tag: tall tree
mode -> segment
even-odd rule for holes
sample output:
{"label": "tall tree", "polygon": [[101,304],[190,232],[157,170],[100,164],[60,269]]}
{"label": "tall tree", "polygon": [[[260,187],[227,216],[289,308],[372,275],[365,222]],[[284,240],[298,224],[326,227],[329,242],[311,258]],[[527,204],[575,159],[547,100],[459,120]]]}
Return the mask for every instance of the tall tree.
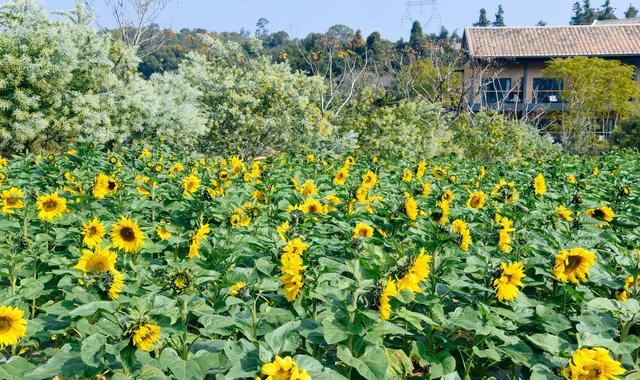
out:
{"label": "tall tree", "polygon": [[269,23],[269,20],[263,17],[262,17],[257,21],[256,26],[255,36],[258,37],[266,35],[269,33],[268,29],[266,28]]}
{"label": "tall tree", "polygon": [[604,20],[617,19],[617,17],[615,14],[615,8],[611,6],[610,1],[611,0],[606,0],[598,12],[597,20]]}
{"label": "tall tree", "polygon": [[[84,0],[83,4],[96,15],[96,1],[101,2],[111,14],[117,28],[111,31],[117,38],[121,39],[124,44],[136,50],[139,56],[143,57],[159,48],[163,44],[165,33],[154,33],[154,29],[159,29],[155,22],[172,0]],[[98,28],[107,32],[107,28],[103,26],[104,20],[97,19]]]}
{"label": "tall tree", "polygon": [[578,25],[582,24],[583,17],[583,13],[581,4],[580,3],[576,1],[573,5],[572,9],[573,11],[573,16],[571,17],[570,24],[573,25]]}
{"label": "tall tree", "polygon": [[574,14],[571,18],[570,23],[572,25],[588,25],[593,23],[597,18],[598,20],[599,13],[597,10],[591,7],[590,0],[583,0],[582,4],[576,1],[573,5],[573,10]]}
{"label": "tall tree", "polygon": [[630,3],[628,9],[626,10],[624,14],[626,19],[632,18],[636,18],[638,15],[638,9],[636,8]]}
{"label": "tall tree", "polygon": [[490,22],[488,18],[487,19],[487,14],[486,9],[482,8],[480,10],[479,18],[477,22],[473,24],[473,26],[480,27],[486,27],[490,25]]}
{"label": "tall tree", "polygon": [[598,11],[595,9],[591,7],[590,0],[583,0],[583,7],[582,5],[583,11],[583,25],[589,25],[593,23],[598,17]]}
{"label": "tall tree", "polygon": [[411,47],[418,55],[422,55],[424,42],[425,39],[421,25],[418,21],[414,21],[411,30],[409,43]]}
{"label": "tall tree", "polygon": [[504,10],[502,5],[501,3],[498,7],[498,11],[495,15],[495,19],[492,24],[492,26],[497,27],[504,27],[505,25],[504,14]]}

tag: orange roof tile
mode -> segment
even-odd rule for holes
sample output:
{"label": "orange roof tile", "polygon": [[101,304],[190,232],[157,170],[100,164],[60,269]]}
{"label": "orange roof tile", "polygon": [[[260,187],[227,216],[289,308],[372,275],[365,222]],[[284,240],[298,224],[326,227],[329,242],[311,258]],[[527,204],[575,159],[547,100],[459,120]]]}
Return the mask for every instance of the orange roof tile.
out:
{"label": "orange roof tile", "polygon": [[566,57],[573,56],[640,56],[640,24],[598,24],[596,25],[552,27],[547,26],[535,27],[470,27],[465,30],[464,42],[471,57],[482,58]]}

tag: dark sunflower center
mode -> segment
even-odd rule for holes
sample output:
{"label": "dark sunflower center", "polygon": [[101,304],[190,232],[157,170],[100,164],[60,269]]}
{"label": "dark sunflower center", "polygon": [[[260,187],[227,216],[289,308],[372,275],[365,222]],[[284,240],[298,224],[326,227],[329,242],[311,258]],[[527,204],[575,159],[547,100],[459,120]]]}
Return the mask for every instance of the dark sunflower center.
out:
{"label": "dark sunflower center", "polygon": [[480,198],[478,197],[473,197],[470,203],[471,203],[471,206],[475,208],[479,206],[480,200]]}
{"label": "dark sunflower center", "polygon": [[131,242],[135,241],[135,233],[131,227],[122,227],[120,231],[120,235],[124,241]]}
{"label": "dark sunflower center", "polygon": [[112,191],[116,188],[116,184],[117,185],[115,181],[110,181],[112,180],[108,181],[108,186],[107,186],[110,191]]}
{"label": "dark sunflower center", "polygon": [[8,331],[11,327],[11,322],[9,319],[2,317],[0,317],[0,333],[4,333]]}
{"label": "dark sunflower center", "polygon": [[582,261],[582,258],[578,256],[570,256],[567,261],[566,267],[566,271],[573,271],[577,269],[580,265]]}
{"label": "dark sunflower center", "polygon": [[88,235],[91,236],[97,235],[97,230],[95,226],[91,226],[88,231]]}
{"label": "dark sunflower center", "polygon": [[599,219],[604,218],[605,214],[603,210],[601,209],[595,209],[594,213],[594,217]]}
{"label": "dark sunflower center", "polygon": [[55,199],[49,199],[43,203],[43,209],[46,211],[52,211],[57,209],[58,203]]}
{"label": "dark sunflower center", "polygon": [[13,206],[17,204],[18,203],[18,199],[17,198],[9,197],[4,199],[7,206]]}

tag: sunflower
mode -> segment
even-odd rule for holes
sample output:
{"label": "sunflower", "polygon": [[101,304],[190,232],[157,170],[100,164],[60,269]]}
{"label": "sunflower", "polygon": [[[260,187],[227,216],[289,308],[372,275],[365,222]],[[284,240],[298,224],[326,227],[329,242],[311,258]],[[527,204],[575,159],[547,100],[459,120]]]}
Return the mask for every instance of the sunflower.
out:
{"label": "sunflower", "polygon": [[95,217],[94,219],[84,224],[83,225],[82,236],[83,234],[83,242],[88,248],[93,248],[99,245],[102,241],[105,234],[105,228],[103,224]]}
{"label": "sunflower", "polygon": [[37,207],[39,211],[38,216],[41,220],[45,220],[50,221],[57,217],[61,217],[63,213],[67,210],[66,201],[65,197],[60,197],[57,192],[53,192],[55,193],[38,196],[37,201]]}
{"label": "sunflower", "polygon": [[299,255],[303,254],[309,247],[309,245],[303,242],[301,238],[294,238],[286,244],[283,248],[283,253],[290,253],[294,254]]}
{"label": "sunflower", "polygon": [[362,176],[361,186],[366,189],[371,189],[377,185],[378,179],[377,175],[373,172],[373,171],[369,170]]}
{"label": "sunflower", "polygon": [[479,180],[483,179],[486,174],[486,168],[483,166],[481,166],[479,170],[478,179]]}
{"label": "sunflower", "polygon": [[484,205],[486,200],[486,197],[484,192],[476,190],[472,192],[467,200],[466,204],[468,208],[479,209],[483,208]]}
{"label": "sunflower", "polygon": [[389,280],[386,284],[382,292],[378,301],[379,305],[379,311],[380,319],[385,320],[389,320],[391,313],[391,308],[390,299],[399,295],[399,292],[395,280]]}
{"label": "sunflower", "polygon": [[13,186],[12,188],[3,191],[1,195],[2,201],[2,213],[6,215],[15,213],[15,209],[19,209],[24,207],[24,204],[23,200],[24,194],[22,190]]}
{"label": "sunflower", "polygon": [[103,275],[102,282],[106,293],[109,298],[114,301],[118,299],[124,288],[124,275],[120,272],[116,270],[112,270],[107,272]]}
{"label": "sunflower", "polygon": [[432,171],[432,173],[433,177],[439,180],[443,178],[447,174],[445,169],[439,166],[435,166]]}
{"label": "sunflower", "polygon": [[348,168],[343,167],[338,170],[334,176],[333,181],[333,183],[340,186],[344,185],[349,175]]}
{"label": "sunflower", "polygon": [[491,192],[491,195],[496,198],[500,201],[509,203],[513,204],[517,202],[519,198],[519,193],[513,181],[509,182],[501,178],[498,183],[494,187]]}
{"label": "sunflower", "polygon": [[407,182],[411,182],[413,178],[413,174],[412,171],[408,170],[405,170],[402,177],[402,181]]}
{"label": "sunflower", "polygon": [[598,347],[592,348],[579,348],[572,356],[568,366],[564,369],[562,373],[565,378],[569,380],[613,380],[618,378],[626,372],[621,363],[612,359],[609,352],[606,348]]}
{"label": "sunflower", "polygon": [[418,207],[416,202],[413,197],[410,196],[406,198],[404,205],[404,210],[406,215],[410,220],[414,221],[417,219],[418,215]]}
{"label": "sunflower", "polygon": [[508,264],[502,261],[501,266],[502,270],[499,277],[494,280],[493,284],[497,297],[500,302],[505,301],[510,301],[516,299],[519,293],[518,287],[522,287],[522,278],[527,276],[524,275],[523,263],[519,262]]}
{"label": "sunflower", "polygon": [[286,299],[291,302],[296,300],[303,286],[303,282],[301,274],[296,274],[284,273],[280,278],[283,284],[284,290],[283,288],[284,294]]}
{"label": "sunflower", "polygon": [[243,161],[238,157],[234,155],[231,159],[231,170],[237,175],[241,173],[245,170],[245,165]]}
{"label": "sunflower", "polygon": [[231,287],[227,294],[229,296],[237,296],[241,290],[242,290],[246,287],[246,283],[244,282],[237,282]]}
{"label": "sunflower", "polygon": [[17,344],[26,333],[27,329],[27,321],[23,318],[24,312],[20,309],[16,307],[6,306],[0,306],[0,347]]}
{"label": "sunflower", "polygon": [[162,222],[157,225],[156,229],[156,233],[161,240],[166,240],[173,235],[171,233],[167,228],[167,224],[164,222]]}
{"label": "sunflower", "polygon": [[373,228],[367,224],[362,222],[359,222],[353,230],[352,234],[352,238],[356,239],[357,238],[371,238],[373,235]]}
{"label": "sunflower", "polygon": [[190,176],[185,177],[182,183],[183,191],[183,196],[187,197],[191,195],[197,191],[200,186],[200,179],[196,176],[193,174],[188,175]]}
{"label": "sunflower", "polygon": [[308,180],[300,187],[299,191],[304,197],[308,197],[310,195],[316,195],[318,192],[315,184],[313,180]]}
{"label": "sunflower", "polygon": [[586,210],[586,214],[593,218],[597,219],[598,220],[610,222],[612,221],[614,217],[614,213],[612,209],[608,206],[600,206],[602,207],[594,208]]}
{"label": "sunflower", "polygon": [[500,224],[498,247],[501,252],[506,253],[510,252],[512,249],[511,242],[512,244],[512,239],[510,234],[517,230],[513,227],[513,221],[505,217],[496,214],[496,221]]}
{"label": "sunflower", "polygon": [[416,173],[415,175],[416,179],[420,180],[425,174],[427,170],[427,163],[424,161],[420,161],[417,166],[416,169]]}
{"label": "sunflower", "polygon": [[577,183],[577,180],[575,176],[573,175],[567,175],[566,178],[567,183],[573,184]]}
{"label": "sunflower", "polygon": [[169,285],[172,289],[175,294],[180,294],[187,293],[191,288],[193,284],[193,276],[190,271],[175,271],[169,278]]}
{"label": "sunflower", "polygon": [[229,172],[225,170],[221,170],[218,174],[218,179],[224,183],[225,183],[229,180],[230,176]]}
{"label": "sunflower", "polygon": [[596,254],[583,248],[573,248],[568,250],[562,250],[557,254],[552,272],[559,282],[565,282],[569,281],[577,285],[581,281],[585,282],[589,273],[590,268],[595,264]]}
{"label": "sunflower", "polygon": [[128,253],[135,253],[141,250],[144,246],[145,234],[140,229],[137,222],[128,217],[123,216],[117,223],[111,226],[111,239],[115,247]]}
{"label": "sunflower", "polygon": [[574,220],[572,216],[573,212],[572,210],[566,208],[562,205],[560,205],[554,209],[557,217],[560,218],[564,219],[570,222]]}
{"label": "sunflower", "polygon": [[437,219],[437,223],[441,225],[445,225],[448,222],[450,213],[450,203],[448,202],[439,201],[435,204],[440,210],[439,212],[434,214],[434,215]]}
{"label": "sunflower", "polygon": [[202,241],[206,240],[208,235],[211,231],[209,224],[202,224],[198,229],[192,238],[191,243],[189,249],[188,258],[194,258],[200,256],[199,252],[201,245]]}
{"label": "sunflower", "polygon": [[234,227],[245,227],[249,225],[251,220],[245,213],[241,208],[237,208],[229,217],[229,223]]}
{"label": "sunflower", "polygon": [[467,223],[461,219],[457,219],[452,222],[451,227],[453,231],[459,235],[459,246],[463,251],[468,252],[470,245],[472,241],[470,230]]}
{"label": "sunflower", "polygon": [[285,250],[281,257],[281,270],[282,274],[280,279],[283,284],[285,298],[291,302],[297,298],[303,286],[303,277],[302,279],[303,263],[302,258],[298,252],[302,253],[301,249],[290,250]]}
{"label": "sunflower", "polygon": [[533,185],[535,195],[541,196],[545,194],[547,190],[545,177],[542,173],[538,173],[536,177],[534,178]]}
{"label": "sunflower", "polygon": [[305,370],[299,368],[290,356],[283,358],[277,355],[273,362],[264,364],[261,370],[262,374],[266,376],[265,380],[311,380],[311,378]]}
{"label": "sunflower", "polygon": [[92,193],[95,198],[99,199],[103,199],[104,197],[114,195],[117,191],[119,186],[117,180],[112,176],[108,176],[102,172],[100,172],[97,177],[94,185],[92,189]]}
{"label": "sunflower", "polygon": [[355,162],[355,158],[351,157],[353,156],[349,156],[345,159],[344,166],[348,168],[352,166]]}
{"label": "sunflower", "polygon": [[441,201],[444,202],[451,203],[455,198],[455,196],[453,192],[449,189],[446,189],[441,196]]}
{"label": "sunflower", "polygon": [[432,190],[431,189],[431,184],[429,183],[423,183],[422,186],[422,196],[426,197],[430,195]]}
{"label": "sunflower", "polygon": [[599,168],[597,166],[592,170],[592,174],[595,176],[599,176],[600,172]]}
{"label": "sunflower", "polygon": [[285,233],[289,231],[290,229],[290,225],[289,221],[286,221],[276,227],[276,230],[281,240],[286,241],[286,237]]}
{"label": "sunflower", "polygon": [[325,199],[335,206],[340,205],[342,201],[341,200],[339,197],[334,194],[330,194],[330,195],[325,196]]}
{"label": "sunflower", "polygon": [[143,351],[151,351],[154,344],[159,341],[160,337],[160,327],[154,323],[146,322],[148,323],[143,323],[134,328],[131,339],[133,346]]}
{"label": "sunflower", "polygon": [[308,197],[303,204],[300,205],[300,209],[303,213],[308,214],[327,214],[328,210],[328,205],[322,203],[314,198]]}
{"label": "sunflower", "polygon": [[620,301],[625,302],[630,298],[631,298],[631,294],[626,290],[631,289],[636,287],[640,287],[640,277],[636,277],[635,285],[633,276],[630,276],[625,280],[624,289],[619,292],[616,294],[616,298]]}
{"label": "sunflower", "polygon": [[184,165],[178,162],[176,162],[169,167],[169,177],[172,178],[176,176],[174,175],[181,172],[185,169]]}
{"label": "sunflower", "polygon": [[102,248],[100,246],[96,246],[94,251],[87,250],[83,250],[82,256],[79,258],[78,263],[72,268],[86,272],[98,272],[102,273],[116,270],[115,269],[115,265],[117,258],[117,254],[109,250],[109,246]]}
{"label": "sunflower", "polygon": [[426,254],[424,249],[421,249],[419,255],[415,258],[405,274],[397,282],[398,289],[403,290],[407,290],[413,292],[420,292],[420,282],[426,280],[430,273],[431,256]]}

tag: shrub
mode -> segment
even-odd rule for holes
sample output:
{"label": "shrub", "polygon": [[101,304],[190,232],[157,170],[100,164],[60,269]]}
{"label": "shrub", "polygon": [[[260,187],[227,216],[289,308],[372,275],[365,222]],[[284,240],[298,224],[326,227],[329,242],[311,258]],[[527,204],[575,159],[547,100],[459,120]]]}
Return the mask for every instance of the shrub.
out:
{"label": "shrub", "polygon": [[308,77],[300,73],[293,73],[286,63],[274,64],[268,57],[260,56],[251,59],[244,54],[240,45],[233,42],[223,43],[208,36],[203,36],[209,48],[206,54],[191,53],[179,69],[179,73],[187,78],[191,84],[201,92],[200,107],[207,115],[207,135],[200,141],[200,147],[203,152],[218,154],[240,154],[244,156],[253,157],[296,146],[303,142],[316,137],[329,135],[332,128],[322,114],[315,101],[323,85],[322,79],[315,77]]}
{"label": "shrub", "polygon": [[204,121],[196,107],[197,91],[189,86],[180,75],[169,74],[155,77],[146,82],[139,78],[135,71],[138,60],[132,52],[105,34],[99,34],[90,27],[90,16],[79,4],[73,12],[67,13],[65,21],[51,21],[43,9],[30,0],[16,0],[3,6],[0,12],[0,151],[11,152],[27,150],[51,150],[65,147],[79,137],[88,137],[107,144],[129,143],[162,135],[176,148],[194,148],[197,137],[204,133]]}
{"label": "shrub", "polygon": [[541,136],[535,128],[519,121],[506,119],[503,115],[484,111],[475,115],[472,120],[461,118],[454,124],[456,132],[455,142],[463,150],[466,157],[477,161],[485,162],[498,160],[503,161],[514,161],[522,159],[537,158],[544,156],[555,149],[551,141]]}
{"label": "shrub", "polygon": [[410,156],[429,158],[445,153],[457,151],[456,147],[452,145],[453,133],[449,128],[450,118],[444,108],[439,104],[426,102],[421,100],[413,101],[402,100],[396,104],[376,105],[379,101],[372,90],[365,89],[357,101],[336,121],[344,130],[357,132],[359,149],[367,153],[385,155],[404,153]]}

